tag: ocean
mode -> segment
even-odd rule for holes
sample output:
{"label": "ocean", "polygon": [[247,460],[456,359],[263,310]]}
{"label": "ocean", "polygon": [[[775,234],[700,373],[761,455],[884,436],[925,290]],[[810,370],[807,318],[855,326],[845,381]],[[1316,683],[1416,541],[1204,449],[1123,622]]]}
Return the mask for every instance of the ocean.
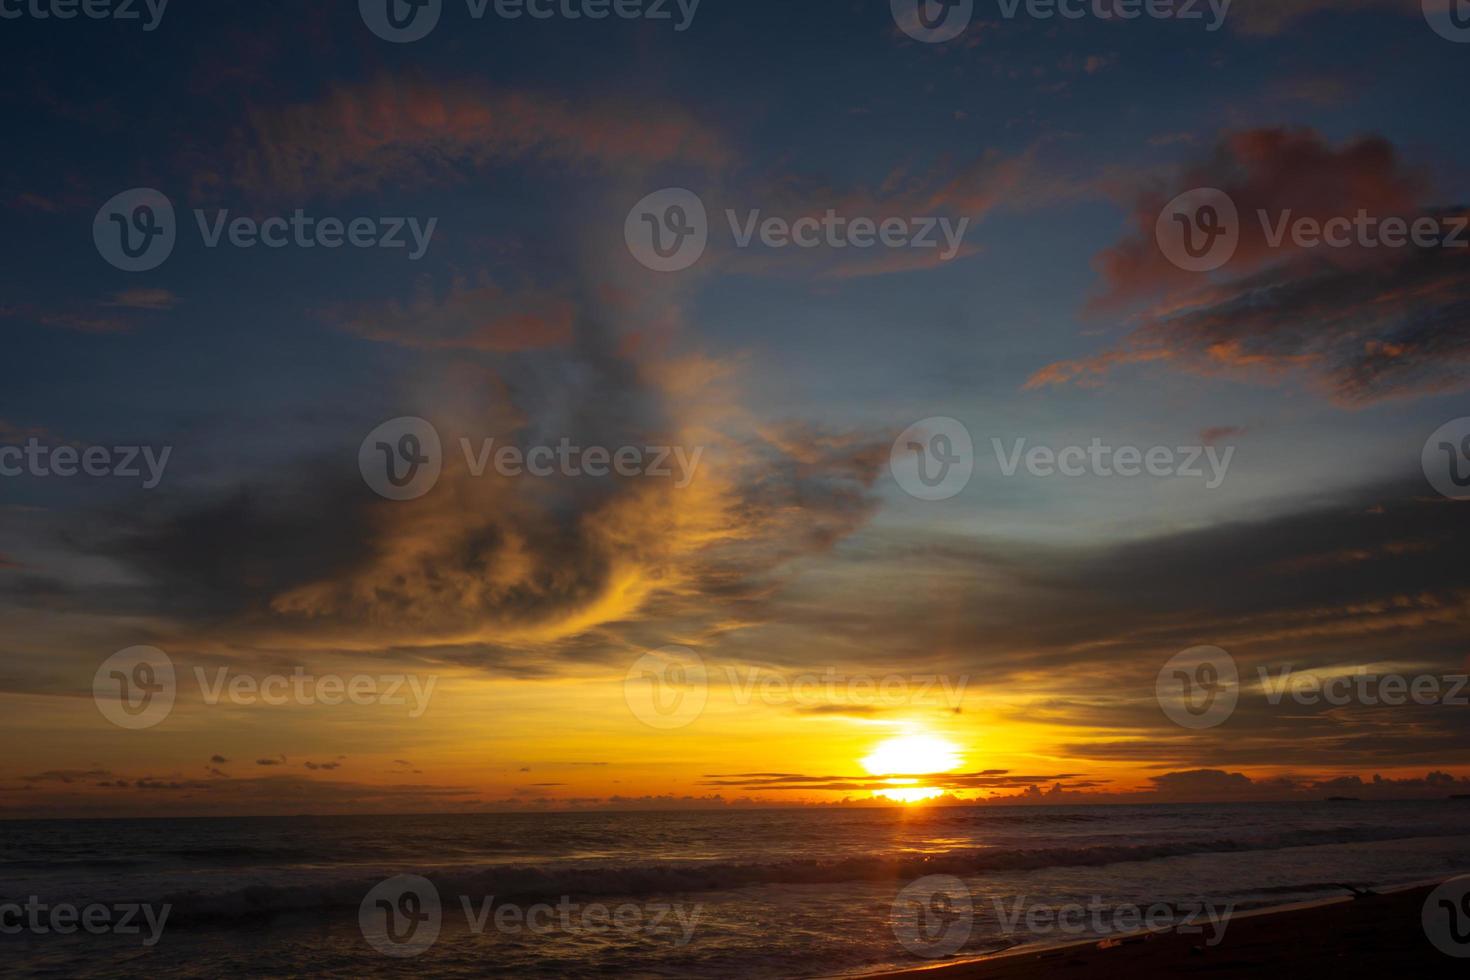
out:
{"label": "ocean", "polygon": [[408,972],[439,976],[801,977],[928,965],[1026,945],[1073,941],[1144,926],[1196,928],[1206,944],[1239,912],[1347,894],[1340,886],[1387,887],[1470,872],[1470,801],[1048,807],[942,807],[128,820],[46,820],[0,823],[0,951],[7,975],[74,977],[383,976]]}

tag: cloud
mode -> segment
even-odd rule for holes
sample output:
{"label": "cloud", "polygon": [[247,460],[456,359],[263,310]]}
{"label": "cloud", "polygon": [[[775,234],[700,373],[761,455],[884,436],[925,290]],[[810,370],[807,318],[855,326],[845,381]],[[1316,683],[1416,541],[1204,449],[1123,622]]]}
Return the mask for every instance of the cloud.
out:
{"label": "cloud", "polygon": [[55,782],[65,784],[70,784],[85,780],[109,777],[113,774],[110,770],[97,768],[86,770],[51,770],[28,776],[21,777],[24,781],[34,783]]}
{"label": "cloud", "polygon": [[721,137],[695,117],[675,107],[595,97],[575,101],[534,92],[454,83],[435,84],[407,78],[384,76],[368,84],[336,87],[320,99],[287,107],[253,109],[231,156],[238,162],[229,183],[265,195],[343,195],[377,190],[387,184],[458,183],[468,169],[521,160],[545,160],[578,167],[611,167],[672,162],[719,166],[729,157]]}
{"label": "cloud", "polygon": [[1205,446],[1214,446],[1226,440],[1237,438],[1245,434],[1249,430],[1242,426],[1218,426],[1205,429],[1200,434],[1201,443]]}
{"label": "cloud", "polygon": [[[875,183],[839,182],[804,173],[781,173],[759,182],[744,192],[748,200],[759,202],[759,208],[712,209],[711,221],[726,223],[730,209],[738,226],[755,228],[774,217],[790,224],[803,220],[839,221],[836,234],[845,236],[853,221],[863,219],[873,222],[875,232],[893,218],[905,222],[905,237],[920,243],[900,245],[765,248],[757,234],[748,248],[730,248],[711,257],[725,271],[738,274],[843,280],[933,270],[981,253],[982,247],[967,239],[990,213],[1001,208],[1030,209],[1096,193],[1039,166],[1042,143],[1010,156],[993,150],[971,159],[940,158],[923,167],[897,166]],[[804,231],[803,236],[825,238],[826,232]]]}
{"label": "cloud", "polygon": [[1048,791],[1034,785],[1016,796],[992,795],[992,803],[1097,804],[1275,802],[1316,802],[1333,796],[1374,801],[1442,800],[1449,796],[1470,791],[1470,780],[1435,770],[1422,777],[1393,778],[1375,774],[1368,779],[1355,775],[1320,778],[1289,776],[1254,779],[1242,773],[1213,769],[1166,772],[1151,778],[1151,785],[1140,790],[1078,789],[1055,783]]}
{"label": "cloud", "polygon": [[167,289],[155,288],[136,288],[117,293],[102,305],[106,306],[147,310],[170,310],[179,303],[179,297]]}
{"label": "cloud", "polygon": [[[531,352],[512,374],[459,362],[437,375],[412,412],[432,419],[442,436],[444,473],[430,494],[413,501],[383,501],[339,458],[310,458],[276,471],[269,480],[142,508],[103,531],[96,545],[142,575],[138,603],[166,593],[174,632],[157,640],[166,647],[228,644],[286,650],[431,651],[448,661],[539,675],[565,660],[606,659],[656,636],[639,634],[640,623],[696,637],[740,620],[735,611],[767,591],[795,560],[827,551],[865,523],[878,505],[870,488],[887,460],[887,434],[825,431],[795,424],[753,425],[739,406],[734,366],[695,355],[627,358],[604,323],[582,316],[569,347]],[[478,453],[483,438],[523,446],[636,447],[674,467],[667,476],[505,476],[490,467],[476,477],[465,457],[461,437]],[[686,486],[672,476],[696,457]],[[344,433],[340,443],[355,447],[363,433]]]}
{"label": "cloud", "polygon": [[458,279],[444,295],[438,295],[426,284],[421,284],[413,301],[405,305],[396,301],[337,308],[328,312],[327,319],[346,332],[368,340],[423,350],[467,350],[498,353],[566,346],[571,343],[577,306],[566,297],[552,291],[532,290],[513,291],[485,282],[473,284]]}
{"label": "cloud", "polygon": [[1229,21],[1232,28],[1240,33],[1251,35],[1279,35],[1298,22],[1320,13],[1329,12],[1336,16],[1363,11],[1398,12],[1407,15],[1420,16],[1421,0],[1236,0],[1230,10]]}
{"label": "cloud", "polygon": [[42,326],[92,334],[112,334],[128,332],[133,326],[130,322],[122,318],[109,315],[100,315],[82,307],[67,309],[45,309],[33,304],[0,304],[0,319],[13,319],[33,322]]}
{"label": "cloud", "polygon": [[[763,792],[870,792],[894,789],[894,783],[890,779],[867,776],[816,776],[787,773],[743,773],[730,775],[712,774],[701,779],[701,785],[740,788]],[[1014,788],[1030,786],[1040,782],[1072,781],[1078,778],[1075,774],[1037,775],[1013,774],[1003,769],[965,773],[940,773],[902,776],[906,780],[913,780],[913,785],[950,790]],[[1095,784],[1068,782],[1069,787],[1082,788]]]}
{"label": "cloud", "polygon": [[1195,293],[1201,277],[1174,266],[1155,243],[1155,223],[1166,204],[1177,195],[1193,188],[1212,187],[1227,192],[1241,214],[1240,245],[1226,272],[1254,272],[1282,258],[1282,248],[1273,246],[1256,217],[1258,211],[1324,220],[1345,215],[1352,218],[1360,208],[1379,216],[1412,213],[1427,190],[1426,177],[1405,167],[1391,143],[1379,137],[1365,137],[1334,148],[1312,130],[1263,128],[1224,135],[1210,156],[1182,169],[1167,186],[1150,186],[1137,197],[1131,220],[1135,233],[1097,256],[1105,292],[1093,302],[1094,309],[1111,310],[1140,299]]}
{"label": "cloud", "polygon": [[0,814],[8,818],[68,816],[157,816],[160,794],[166,795],[170,813],[222,816],[261,815],[297,815],[301,813],[439,813],[487,808],[476,790],[463,786],[441,786],[418,784],[376,785],[285,773],[274,773],[249,778],[191,779],[175,774],[110,779],[87,785],[70,787],[58,784],[44,794],[12,802],[0,798]]}
{"label": "cloud", "polygon": [[[1418,203],[1427,194],[1425,178],[1403,166],[1391,144],[1371,136],[1334,148],[1310,130],[1256,130],[1227,136],[1210,159],[1186,170],[1170,185],[1143,193],[1133,214],[1135,233],[1098,256],[1105,289],[1090,306],[1097,313],[1147,303],[1126,337],[1110,350],[1041,367],[1028,379],[1027,388],[1071,384],[1094,385],[1122,366],[1153,365],[1252,382],[1279,383],[1298,377],[1336,403],[1348,407],[1464,389],[1470,377],[1470,249],[1441,247],[1303,248],[1287,238],[1273,246],[1259,214],[1278,224],[1282,215],[1325,221],[1334,218],[1432,217],[1443,228],[1465,227],[1470,215],[1463,207],[1433,208]],[[1154,241],[1154,224],[1165,203],[1187,188],[1214,186],[1225,191],[1235,201],[1241,216],[1240,246],[1231,262],[1212,278],[1184,271],[1170,263]]]}
{"label": "cloud", "polygon": [[96,310],[123,310],[157,313],[172,309],[179,301],[177,296],[168,290],[152,288],[139,288],[120,292],[90,305],[73,303],[56,308],[48,308],[28,303],[0,305],[0,319],[13,319],[32,322],[42,326],[91,334],[117,334],[130,332],[137,324],[137,319]]}

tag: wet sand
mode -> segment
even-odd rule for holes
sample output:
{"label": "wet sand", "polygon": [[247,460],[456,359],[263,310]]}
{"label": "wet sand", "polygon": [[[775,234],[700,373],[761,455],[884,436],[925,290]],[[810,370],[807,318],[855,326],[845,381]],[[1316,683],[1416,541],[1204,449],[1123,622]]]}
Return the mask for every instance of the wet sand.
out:
{"label": "wet sand", "polygon": [[1203,936],[1166,934],[1130,938],[1104,949],[1097,943],[1002,955],[982,960],[920,968],[879,976],[931,980],[1034,980],[1073,977],[1088,980],[1150,980],[1168,978],[1284,977],[1293,980],[1404,977],[1423,978],[1465,976],[1470,960],[1450,958],[1432,945],[1421,927],[1421,910],[1431,886],[1382,895],[1363,897],[1337,903],[1232,918],[1221,943],[1207,948]]}

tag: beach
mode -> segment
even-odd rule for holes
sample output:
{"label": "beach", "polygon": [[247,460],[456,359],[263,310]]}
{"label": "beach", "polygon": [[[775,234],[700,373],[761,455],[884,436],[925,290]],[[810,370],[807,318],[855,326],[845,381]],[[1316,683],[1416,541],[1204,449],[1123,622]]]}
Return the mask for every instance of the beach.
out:
{"label": "beach", "polygon": [[1432,977],[1463,973],[1464,964],[1433,948],[1421,925],[1420,912],[1433,885],[1311,906],[1245,915],[1233,921],[1218,945],[1209,948],[1201,937],[1173,934],[1141,935],[1118,941],[1093,942],[1043,950],[1005,954],[981,960],[874,975],[878,977],[921,977],[927,980],[1025,980],[1071,976],[1100,980],[1150,980],[1154,978],[1246,976],[1333,980],[1395,976]]}

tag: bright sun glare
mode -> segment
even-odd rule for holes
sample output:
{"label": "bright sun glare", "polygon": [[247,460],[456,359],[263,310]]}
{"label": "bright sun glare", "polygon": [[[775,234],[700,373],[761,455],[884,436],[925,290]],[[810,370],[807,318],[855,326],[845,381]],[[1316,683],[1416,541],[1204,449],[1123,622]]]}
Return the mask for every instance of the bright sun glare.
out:
{"label": "bright sun glare", "polygon": [[[933,735],[909,734],[890,738],[878,744],[870,755],[862,759],[861,763],[869,774],[877,776],[927,775],[953,770],[960,765],[959,750],[953,743]],[[915,802],[936,797],[943,793],[938,787],[915,785],[916,779],[894,779],[894,788],[874,791],[876,795],[902,802]]]}

